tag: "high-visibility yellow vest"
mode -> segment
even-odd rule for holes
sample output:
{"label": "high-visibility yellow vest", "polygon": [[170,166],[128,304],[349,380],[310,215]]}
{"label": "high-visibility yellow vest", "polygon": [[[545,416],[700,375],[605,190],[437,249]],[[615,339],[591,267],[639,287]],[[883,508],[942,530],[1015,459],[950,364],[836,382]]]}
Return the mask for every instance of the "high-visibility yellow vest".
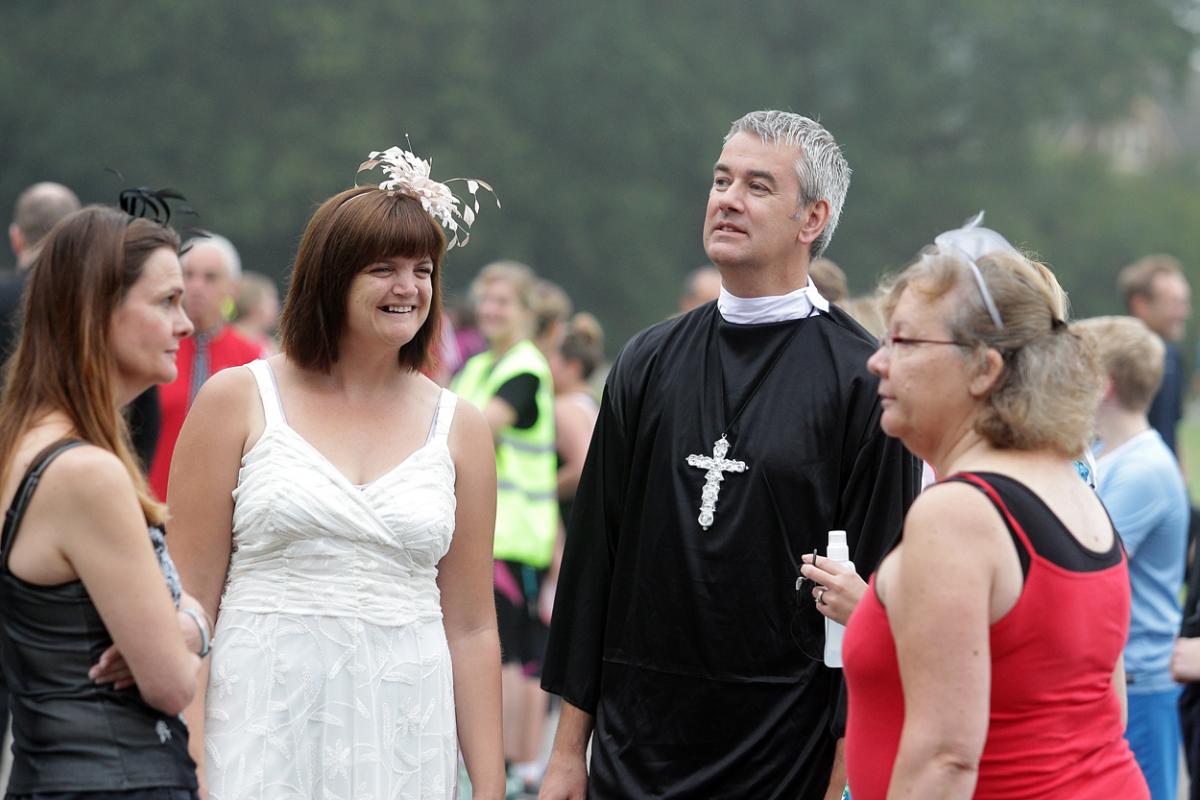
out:
{"label": "high-visibility yellow vest", "polygon": [[533,374],[538,380],[536,399],[538,414],[535,424],[526,430],[507,426],[496,440],[497,482],[498,490],[494,550],[494,558],[519,562],[539,568],[548,566],[552,557],[558,526],[553,380],[546,359],[529,340],[516,344],[498,359],[489,351],[471,357],[453,382],[452,390],[482,410],[505,382],[521,374]]}

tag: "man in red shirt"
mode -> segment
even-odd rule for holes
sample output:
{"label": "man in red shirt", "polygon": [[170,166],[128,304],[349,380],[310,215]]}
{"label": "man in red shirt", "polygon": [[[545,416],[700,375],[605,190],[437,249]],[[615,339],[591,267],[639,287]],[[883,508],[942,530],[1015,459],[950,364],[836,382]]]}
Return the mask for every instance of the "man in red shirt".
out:
{"label": "man in red shirt", "polygon": [[235,283],[241,272],[240,258],[230,240],[217,235],[209,235],[189,242],[181,259],[185,286],[183,302],[187,313],[196,327],[194,335],[182,341],[177,358],[178,373],[174,382],[160,387],[161,429],[149,476],[151,488],[160,499],[165,499],[172,455],[177,438],[192,401],[208,377],[225,368],[243,365],[264,355],[262,345],[246,338],[226,321],[222,308],[231,300]]}

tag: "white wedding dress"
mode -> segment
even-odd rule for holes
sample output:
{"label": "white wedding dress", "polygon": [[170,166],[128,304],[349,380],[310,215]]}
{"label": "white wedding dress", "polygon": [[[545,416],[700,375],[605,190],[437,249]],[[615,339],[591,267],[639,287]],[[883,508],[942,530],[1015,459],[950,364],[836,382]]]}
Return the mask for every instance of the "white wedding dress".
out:
{"label": "white wedding dress", "polygon": [[249,364],[257,382],[267,422],[261,438],[244,457],[234,495],[233,552],[215,633],[207,701],[205,743],[207,787],[211,800],[310,798],[360,800],[454,798],[458,757],[451,665],[436,581],[438,563],[450,546],[455,520],[455,468],[445,442],[455,410],[456,395],[443,390],[426,444],[390,471],[367,486],[353,486],[324,456],[286,424],[272,370],[264,360]]}

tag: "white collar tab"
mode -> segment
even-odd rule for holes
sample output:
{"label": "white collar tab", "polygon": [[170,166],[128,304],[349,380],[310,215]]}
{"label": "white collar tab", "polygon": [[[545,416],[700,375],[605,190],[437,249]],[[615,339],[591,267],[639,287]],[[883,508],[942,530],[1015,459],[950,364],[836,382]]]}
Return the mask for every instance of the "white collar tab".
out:
{"label": "white collar tab", "polygon": [[762,324],[786,321],[810,316],[814,310],[829,313],[829,302],[820,294],[810,278],[806,286],[781,296],[745,298],[734,296],[722,285],[717,302],[719,312],[726,321],[738,324]]}

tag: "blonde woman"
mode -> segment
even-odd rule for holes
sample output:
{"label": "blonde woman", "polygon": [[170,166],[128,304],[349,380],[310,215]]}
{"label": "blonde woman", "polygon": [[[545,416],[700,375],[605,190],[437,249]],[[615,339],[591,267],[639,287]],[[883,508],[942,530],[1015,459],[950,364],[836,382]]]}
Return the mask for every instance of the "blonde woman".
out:
{"label": "blonde woman", "polygon": [[970,228],[937,239],[938,244],[902,273],[886,298],[887,332],[868,366],[880,377],[881,427],[934,467],[943,480],[919,495],[906,517],[902,540],[881,563],[849,622],[843,651],[849,696],[847,759],[850,788],[856,800],[911,798],[1148,798],[1147,787],[1122,736],[1124,687],[1121,653],[1128,630],[1130,599],[1127,562],[1116,532],[1098,498],[1078,476],[1072,460],[1086,444],[1102,383],[1093,347],[1061,317],[1061,290],[1048,268],[1024,258],[992,231]]}

